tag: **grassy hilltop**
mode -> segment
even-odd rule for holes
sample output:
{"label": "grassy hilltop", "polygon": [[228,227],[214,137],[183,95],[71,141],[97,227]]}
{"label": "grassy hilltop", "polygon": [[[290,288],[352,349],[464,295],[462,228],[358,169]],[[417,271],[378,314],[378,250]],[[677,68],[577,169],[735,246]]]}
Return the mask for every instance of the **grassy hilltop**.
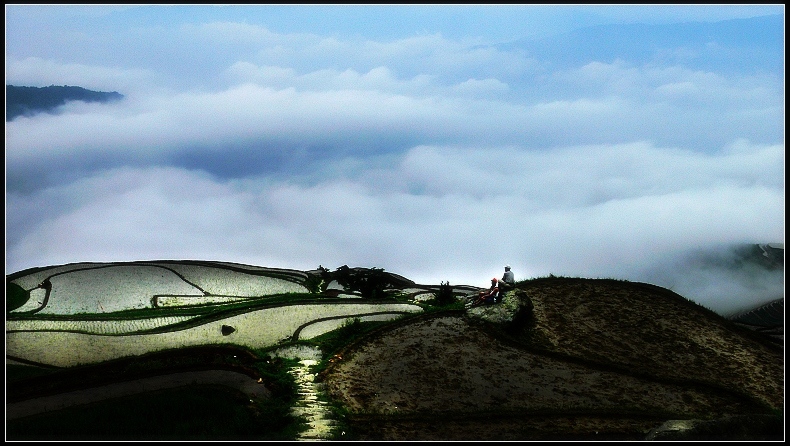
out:
{"label": "grassy hilltop", "polygon": [[[375,268],[296,271],[217,262],[158,261],[102,264],[77,264],[27,270],[7,277],[6,364],[7,409],[31,411],[7,420],[7,439],[136,439],[159,440],[279,439],[318,438],[361,440],[624,440],[663,439],[783,440],[784,374],[783,343],[743,327],[662,287],[609,279],[549,277],[519,281],[500,304],[464,310],[463,301],[478,290],[473,286],[421,285]],[[91,389],[110,385],[136,387],[130,394],[40,413],[39,407],[63,392],[91,393]],[[179,373],[203,374],[212,371],[237,372],[251,383],[200,382],[148,391],[149,383]],[[327,420],[295,411],[304,383],[296,368],[310,370],[312,406],[323,406]]]}

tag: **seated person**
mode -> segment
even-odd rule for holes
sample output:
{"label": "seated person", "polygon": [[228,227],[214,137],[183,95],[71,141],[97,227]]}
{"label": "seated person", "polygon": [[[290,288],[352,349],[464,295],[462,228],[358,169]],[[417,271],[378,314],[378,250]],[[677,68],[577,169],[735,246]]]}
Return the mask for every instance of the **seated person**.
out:
{"label": "seated person", "polygon": [[492,277],[491,282],[491,287],[487,290],[480,291],[477,298],[470,306],[476,306],[482,304],[482,303],[491,304],[495,303],[499,296],[500,291],[498,279]]}
{"label": "seated person", "polygon": [[514,275],[511,269],[510,265],[505,265],[505,271],[502,278],[499,282],[500,288],[502,292],[510,290],[515,287],[515,282]]}

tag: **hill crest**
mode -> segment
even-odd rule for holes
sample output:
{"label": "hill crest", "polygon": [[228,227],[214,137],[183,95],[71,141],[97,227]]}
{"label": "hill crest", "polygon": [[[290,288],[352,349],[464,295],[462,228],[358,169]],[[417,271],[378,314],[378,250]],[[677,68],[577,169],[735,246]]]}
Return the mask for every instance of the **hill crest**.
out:
{"label": "hill crest", "polygon": [[37,87],[6,85],[6,123],[11,121],[20,116],[32,116],[39,113],[50,113],[55,112],[57,108],[71,101],[95,102],[106,103],[123,99],[124,95],[114,91],[110,92],[93,91],[77,86],[57,86]]}

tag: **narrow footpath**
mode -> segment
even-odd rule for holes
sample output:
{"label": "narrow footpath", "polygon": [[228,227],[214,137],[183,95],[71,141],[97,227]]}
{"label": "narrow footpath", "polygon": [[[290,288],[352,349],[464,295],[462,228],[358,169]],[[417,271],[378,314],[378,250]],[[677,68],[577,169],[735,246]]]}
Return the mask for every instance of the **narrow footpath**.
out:
{"label": "narrow footpath", "polygon": [[327,403],[318,399],[318,394],[323,388],[323,383],[315,383],[315,374],[310,373],[310,367],[318,362],[310,359],[302,359],[297,366],[292,367],[288,370],[294,377],[298,386],[298,399],[292,410],[293,415],[306,417],[308,429],[302,432],[297,439],[302,441],[317,440],[328,440],[332,429],[336,425],[335,421],[329,418],[330,413],[327,407]]}

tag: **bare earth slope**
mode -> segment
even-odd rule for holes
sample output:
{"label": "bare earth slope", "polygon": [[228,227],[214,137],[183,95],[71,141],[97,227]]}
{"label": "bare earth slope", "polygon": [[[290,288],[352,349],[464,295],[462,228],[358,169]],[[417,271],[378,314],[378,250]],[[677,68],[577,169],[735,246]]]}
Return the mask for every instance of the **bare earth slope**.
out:
{"label": "bare earth slope", "polygon": [[[554,279],[528,281],[523,290],[511,292],[503,304],[425,318],[387,329],[345,349],[342,361],[333,364],[321,374],[329,394],[350,408],[351,435],[360,440],[534,440],[605,439],[640,440],[665,421],[675,419],[714,419],[732,415],[770,414],[784,407],[783,349],[664,289],[644,284],[608,280]],[[531,317],[521,324],[509,323],[502,313],[520,304],[527,309],[532,304]]]}

